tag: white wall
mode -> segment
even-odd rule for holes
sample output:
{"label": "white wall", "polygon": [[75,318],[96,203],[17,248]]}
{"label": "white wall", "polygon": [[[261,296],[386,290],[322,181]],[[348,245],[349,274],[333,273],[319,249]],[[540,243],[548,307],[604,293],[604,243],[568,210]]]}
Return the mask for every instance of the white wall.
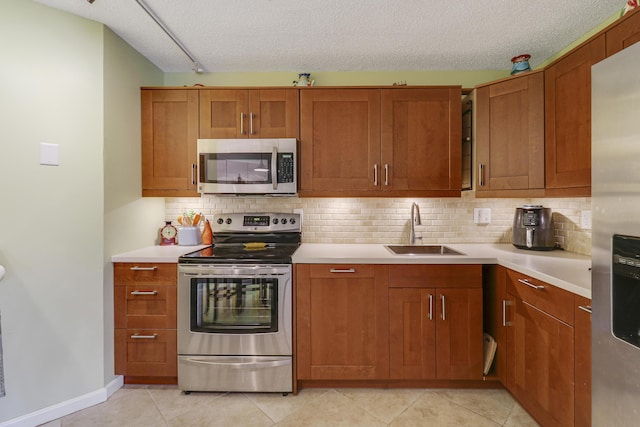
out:
{"label": "white wall", "polygon": [[[112,313],[112,283],[109,260],[111,253],[153,244],[158,224],[154,217],[162,218],[164,208],[158,199],[140,200],[139,86],[159,84],[163,75],[100,24],[24,0],[1,0],[0,5],[0,207],[0,264],[7,266],[7,274],[0,285],[0,304],[6,396],[0,399],[0,422],[21,419],[16,425],[31,425],[36,418],[24,421],[25,416],[102,390],[113,374]],[[60,166],[39,166],[38,146],[41,141],[60,145]],[[125,214],[134,220],[128,223],[119,220]]]}

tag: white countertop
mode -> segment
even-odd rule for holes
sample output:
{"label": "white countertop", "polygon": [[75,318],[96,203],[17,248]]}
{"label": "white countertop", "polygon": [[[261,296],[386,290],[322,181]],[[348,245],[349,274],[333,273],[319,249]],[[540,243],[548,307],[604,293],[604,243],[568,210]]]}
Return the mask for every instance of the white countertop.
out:
{"label": "white countertop", "polygon": [[333,244],[305,243],[294,253],[293,263],[378,264],[497,264],[517,271],[587,298],[591,298],[591,257],[559,250],[549,251],[531,251],[519,249],[510,244],[449,244],[445,245],[465,255],[394,255],[382,244]]}
{"label": "white countertop", "polygon": [[[586,298],[591,298],[591,257],[559,250],[549,251],[530,251],[518,249],[510,244],[445,244],[465,255],[394,255],[381,244],[357,244],[303,243],[293,256],[293,263],[362,264],[498,264],[546,282]],[[112,262],[149,262],[176,263],[181,255],[206,247],[206,244],[196,246],[152,246],[112,256]]]}
{"label": "white countertop", "polygon": [[152,262],[161,263],[177,263],[180,256],[209,246],[210,245],[183,246],[177,245],[172,245],[168,246],[151,246],[123,253],[111,256],[111,262],[132,263]]}

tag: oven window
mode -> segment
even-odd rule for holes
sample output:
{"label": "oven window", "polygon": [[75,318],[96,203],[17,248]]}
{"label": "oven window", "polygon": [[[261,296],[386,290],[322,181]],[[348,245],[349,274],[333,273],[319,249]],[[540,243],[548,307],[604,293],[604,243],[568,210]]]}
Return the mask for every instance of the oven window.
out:
{"label": "oven window", "polygon": [[201,181],[206,183],[229,184],[269,184],[272,182],[271,175],[271,153],[210,153],[208,154],[201,154]]}
{"label": "oven window", "polygon": [[202,332],[240,334],[278,332],[278,278],[192,278],[191,283],[190,302],[191,332]]}

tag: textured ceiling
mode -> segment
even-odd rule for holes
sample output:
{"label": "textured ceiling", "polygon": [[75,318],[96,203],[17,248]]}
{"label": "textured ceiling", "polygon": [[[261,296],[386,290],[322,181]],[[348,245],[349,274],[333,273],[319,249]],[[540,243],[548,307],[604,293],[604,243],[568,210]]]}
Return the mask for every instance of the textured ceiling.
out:
{"label": "textured ceiling", "polygon": [[[526,0],[486,0],[464,1],[424,0],[324,0],[312,2],[299,2],[287,0],[143,0],[146,4],[191,53],[205,72],[332,71],[502,70],[511,68],[510,58],[524,52],[532,55],[530,63],[534,67],[623,9],[625,0]],[[136,0],[96,0],[91,4],[85,0],[35,0],[40,3],[103,23],[165,72],[187,72],[193,70],[193,64],[148,15]]]}

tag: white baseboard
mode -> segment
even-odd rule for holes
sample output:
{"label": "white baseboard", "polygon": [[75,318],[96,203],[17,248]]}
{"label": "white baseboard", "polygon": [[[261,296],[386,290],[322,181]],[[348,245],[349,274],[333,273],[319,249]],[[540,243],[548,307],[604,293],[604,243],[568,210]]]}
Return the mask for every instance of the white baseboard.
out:
{"label": "white baseboard", "polygon": [[42,409],[4,422],[0,423],[0,427],[32,427],[46,423],[106,401],[112,394],[123,386],[124,382],[123,376],[117,376],[115,379],[102,388],[92,392]]}

